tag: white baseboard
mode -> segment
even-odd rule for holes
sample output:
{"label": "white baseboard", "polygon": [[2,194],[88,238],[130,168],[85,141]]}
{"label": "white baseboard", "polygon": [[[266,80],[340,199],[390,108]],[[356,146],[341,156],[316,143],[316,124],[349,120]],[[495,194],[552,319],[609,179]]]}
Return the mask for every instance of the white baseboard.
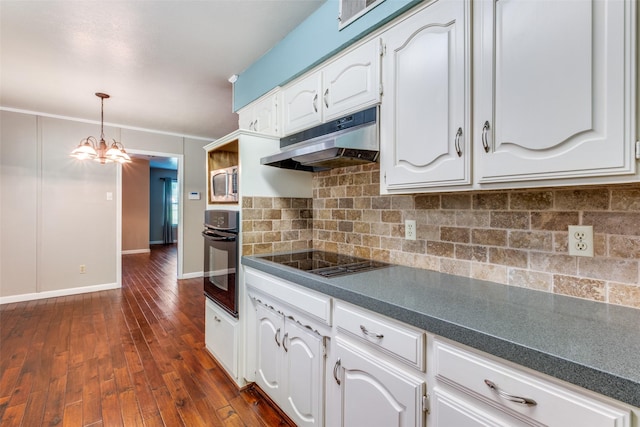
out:
{"label": "white baseboard", "polygon": [[121,251],[122,256],[123,255],[130,254],[149,253],[150,253],[150,249],[137,249],[135,250],[127,250]]}
{"label": "white baseboard", "polygon": [[82,287],[64,289],[58,290],[33,293],[16,295],[10,296],[0,297],[0,305],[4,304],[11,303],[35,300],[80,294],[107,290],[118,289],[121,287],[116,283],[109,284],[106,284]]}
{"label": "white baseboard", "polygon": [[182,275],[181,279],[189,279],[194,278],[203,277],[203,272],[194,272],[190,273],[186,273]]}

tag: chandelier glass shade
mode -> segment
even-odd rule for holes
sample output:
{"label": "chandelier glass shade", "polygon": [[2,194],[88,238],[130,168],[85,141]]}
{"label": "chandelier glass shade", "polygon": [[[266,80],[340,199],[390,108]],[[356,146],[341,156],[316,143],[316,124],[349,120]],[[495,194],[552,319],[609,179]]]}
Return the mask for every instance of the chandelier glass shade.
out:
{"label": "chandelier glass shade", "polygon": [[115,140],[109,145],[105,142],[104,131],[104,99],[109,98],[109,94],[99,93],[94,94],[101,99],[101,133],[99,142],[95,137],[90,136],[82,140],[76,148],[71,152],[70,156],[80,160],[91,159],[103,164],[115,162],[122,163],[127,163],[131,162],[131,157],[127,154],[123,144]]}

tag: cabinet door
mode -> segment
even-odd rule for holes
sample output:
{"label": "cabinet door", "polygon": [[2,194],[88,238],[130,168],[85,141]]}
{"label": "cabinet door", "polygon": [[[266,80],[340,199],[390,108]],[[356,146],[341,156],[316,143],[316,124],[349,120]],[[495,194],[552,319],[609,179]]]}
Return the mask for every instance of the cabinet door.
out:
{"label": "cabinet door", "polygon": [[336,343],[336,361],[334,367],[334,375],[340,383],[341,396],[339,409],[340,413],[340,425],[345,427],[358,426],[381,427],[419,427],[424,425],[424,415],[421,404],[425,386],[424,381],[418,377],[413,377],[394,367],[374,359],[337,338]]}
{"label": "cabinet door", "polygon": [[282,316],[267,308],[261,305],[256,305],[257,341],[256,382],[259,386],[275,400],[279,401],[282,394],[281,374],[282,364],[282,340],[284,324]]}
{"label": "cabinet door", "polygon": [[283,345],[285,353],[286,393],[286,401],[284,410],[288,413],[298,426],[322,426],[322,409],[324,366],[324,347],[323,339],[317,334],[299,324],[286,319],[285,334],[283,338]]}
{"label": "cabinet door", "polygon": [[260,101],[254,106],[253,113],[254,121],[252,130],[263,134],[277,136],[279,135],[278,110],[278,95],[274,94]]}
{"label": "cabinet door", "polygon": [[589,0],[579,1],[495,0],[478,2],[475,11],[475,72],[474,91],[475,98],[474,129],[477,165],[480,183],[536,180],[550,178],[569,178],[634,173],[632,101],[631,81],[633,66],[631,48],[632,1],[606,1]]}
{"label": "cabinet door", "polygon": [[354,112],[375,104],[380,101],[380,40],[373,39],[329,64],[322,71],[323,89],[322,101],[324,112],[324,120],[338,118],[350,112]]}
{"label": "cabinet door", "polygon": [[239,120],[239,128],[273,136],[279,136],[279,107],[278,103],[279,95],[277,92],[271,95],[268,95],[258,100],[247,106],[238,112]]}
{"label": "cabinet door", "polygon": [[283,130],[284,135],[288,135],[313,126],[322,123],[322,100],[320,99],[321,85],[321,73],[317,72],[286,88],[283,92],[284,113]]}
{"label": "cabinet door", "polygon": [[238,366],[237,321],[231,318],[220,309],[210,299],[205,299],[205,345],[208,350],[233,378],[238,378]]}
{"label": "cabinet door", "polygon": [[381,177],[383,191],[408,192],[426,188],[470,184],[471,180],[470,165],[469,110],[470,106],[469,89],[469,2],[452,2],[438,1],[389,30],[385,37],[386,53],[383,61],[384,99],[381,109]]}
{"label": "cabinet door", "polygon": [[239,129],[246,130],[254,130],[254,108],[252,104],[251,104],[238,111],[238,119]]}

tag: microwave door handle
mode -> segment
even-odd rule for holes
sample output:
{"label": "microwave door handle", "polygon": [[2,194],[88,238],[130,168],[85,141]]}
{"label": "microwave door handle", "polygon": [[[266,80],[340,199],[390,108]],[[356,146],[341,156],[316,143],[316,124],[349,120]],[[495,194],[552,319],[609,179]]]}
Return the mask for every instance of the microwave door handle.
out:
{"label": "microwave door handle", "polygon": [[236,239],[234,237],[230,237],[217,235],[214,235],[208,234],[204,232],[203,231],[202,236],[210,240],[215,241],[232,241]]}

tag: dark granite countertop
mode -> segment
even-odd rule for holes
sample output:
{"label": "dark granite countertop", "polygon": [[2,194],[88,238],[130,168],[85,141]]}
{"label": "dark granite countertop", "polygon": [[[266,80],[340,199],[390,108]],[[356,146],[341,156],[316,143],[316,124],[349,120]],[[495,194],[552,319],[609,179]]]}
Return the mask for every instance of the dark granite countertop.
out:
{"label": "dark granite countertop", "polygon": [[242,264],[283,279],[404,322],[438,335],[640,408],[640,310],[585,300],[420,269],[398,266],[328,279],[255,257],[242,257]]}

